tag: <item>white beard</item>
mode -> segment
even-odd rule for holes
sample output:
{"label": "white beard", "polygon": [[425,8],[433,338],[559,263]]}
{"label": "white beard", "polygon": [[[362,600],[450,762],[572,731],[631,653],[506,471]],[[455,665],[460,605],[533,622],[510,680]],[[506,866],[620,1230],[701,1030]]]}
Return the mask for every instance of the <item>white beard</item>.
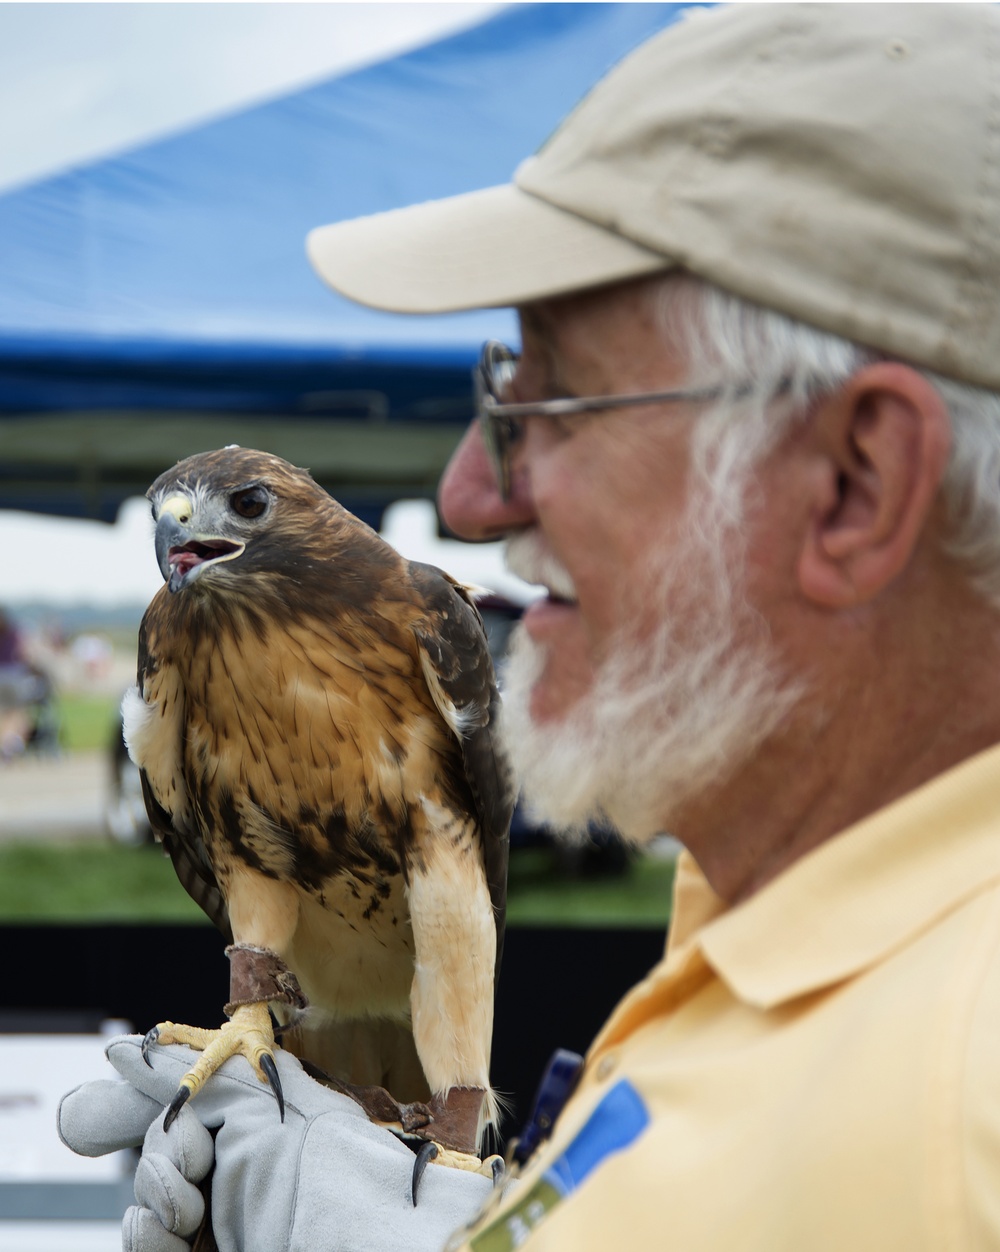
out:
{"label": "white beard", "polygon": [[[684,526],[687,537],[667,553],[653,552],[645,588],[633,587],[637,604],[660,604],[659,625],[651,638],[641,641],[626,627],[597,671],[591,689],[560,721],[535,724],[530,713],[531,692],[546,665],[546,652],[519,627],[514,634],[503,685],[504,733],[530,812],[557,830],[579,838],[590,822],[611,822],[629,842],[644,843],[663,831],[685,838],[672,822],[685,805],[733,777],[802,697],[805,688],[787,677],[764,623],[745,602],[740,524],[731,497],[721,508],[704,498],[692,501]],[[529,531],[521,539],[522,552],[538,539]]]}

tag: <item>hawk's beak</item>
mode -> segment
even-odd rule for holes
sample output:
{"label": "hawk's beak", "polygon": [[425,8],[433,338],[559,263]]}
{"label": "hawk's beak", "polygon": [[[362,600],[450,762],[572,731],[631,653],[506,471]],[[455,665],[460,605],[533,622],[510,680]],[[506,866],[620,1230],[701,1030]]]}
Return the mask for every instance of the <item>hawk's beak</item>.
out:
{"label": "hawk's beak", "polygon": [[178,592],[199,576],[208,565],[239,556],[246,549],[244,544],[225,539],[200,535],[187,524],[191,517],[190,502],[174,497],[164,503],[156,526],[154,544],[158,564],[170,592]]}

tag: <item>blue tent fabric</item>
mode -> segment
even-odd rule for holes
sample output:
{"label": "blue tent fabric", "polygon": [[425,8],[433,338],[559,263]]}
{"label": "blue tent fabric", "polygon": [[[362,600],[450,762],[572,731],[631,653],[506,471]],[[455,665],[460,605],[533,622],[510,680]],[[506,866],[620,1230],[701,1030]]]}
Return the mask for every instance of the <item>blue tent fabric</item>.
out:
{"label": "blue tent fabric", "polygon": [[[115,403],[114,380],[101,379],[101,364],[156,379],[170,367],[186,366],[216,389],[223,362],[242,375],[255,360],[268,372],[291,373],[334,360],[468,365],[469,352],[497,322],[497,314],[405,319],[356,307],[325,289],[304,260],[303,239],[314,225],[502,183],[612,62],[673,19],[681,6],[657,4],[516,5],[471,30],[419,50],[0,197],[0,408],[74,404],[64,374],[79,372],[81,392],[97,386],[99,403]],[[117,401],[131,404],[130,387],[139,386],[148,400],[150,381],[124,379]],[[228,402],[243,407],[248,394],[238,387]],[[53,395],[43,380],[53,370]]]}
{"label": "blue tent fabric", "polygon": [[467,392],[467,371],[483,338],[513,331],[510,315],[496,312],[408,319],[359,308],[325,290],[305,261],[303,237],[319,224],[504,182],[594,81],[627,51],[676,18],[680,4],[543,4],[512,6],[490,20],[436,44],[0,196],[0,413],[61,409],[210,407],[235,411],[316,409],[324,390],[363,389],[375,374],[395,416],[407,416],[428,395],[459,397]]}

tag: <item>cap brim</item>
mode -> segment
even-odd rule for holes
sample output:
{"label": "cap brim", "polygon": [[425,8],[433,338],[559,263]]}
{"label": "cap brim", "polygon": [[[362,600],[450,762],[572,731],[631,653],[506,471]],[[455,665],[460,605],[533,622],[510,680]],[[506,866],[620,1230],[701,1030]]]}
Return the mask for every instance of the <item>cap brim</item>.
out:
{"label": "cap brim", "polygon": [[359,303],[387,311],[406,313],[439,313],[481,308],[512,306],[672,268],[674,263],[666,256],[633,243],[578,216],[555,207],[513,185],[504,185],[314,229],[307,238],[307,254],[316,271],[333,289]]}

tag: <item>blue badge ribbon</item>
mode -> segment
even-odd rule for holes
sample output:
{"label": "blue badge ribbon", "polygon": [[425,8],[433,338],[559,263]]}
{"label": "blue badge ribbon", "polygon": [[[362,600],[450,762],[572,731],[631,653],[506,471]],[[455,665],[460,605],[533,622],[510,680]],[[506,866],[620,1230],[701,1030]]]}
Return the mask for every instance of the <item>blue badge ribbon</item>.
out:
{"label": "blue badge ribbon", "polygon": [[631,1146],[648,1126],[650,1119],[648,1111],[637,1091],[627,1080],[620,1080],[601,1100],[574,1139],[511,1209],[497,1216],[492,1222],[469,1239],[469,1246],[476,1252],[514,1252],[561,1202],[576,1189],[608,1157]]}

